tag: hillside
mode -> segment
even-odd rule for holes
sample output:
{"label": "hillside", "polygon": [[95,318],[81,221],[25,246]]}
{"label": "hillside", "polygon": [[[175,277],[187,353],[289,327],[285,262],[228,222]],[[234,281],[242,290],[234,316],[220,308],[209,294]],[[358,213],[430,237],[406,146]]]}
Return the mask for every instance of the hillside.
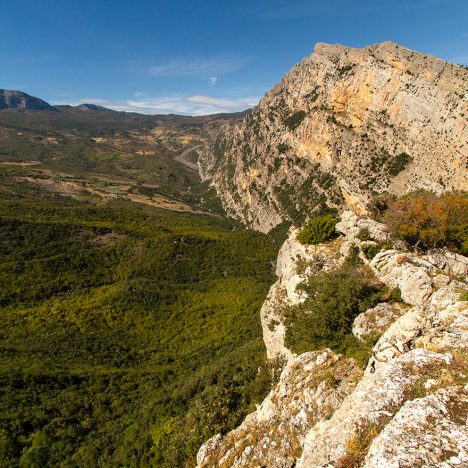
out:
{"label": "hillside", "polygon": [[294,67],[239,126],[227,127],[204,148],[198,162],[203,178],[215,187],[227,212],[253,228],[284,240],[276,261],[276,278],[260,311],[264,341],[275,379],[269,395],[235,430],[216,434],[201,446],[197,456],[198,468],[262,466],[273,467],[398,468],[420,466],[454,467],[467,465],[468,413],[467,377],[468,311],[468,246],[467,97],[468,73],[465,68],[409,50],[393,43],[385,43],[359,49],[317,43],[314,53]]}
{"label": "hillside", "polygon": [[14,90],[10,90],[0,89],[0,110],[8,109],[27,110],[42,110],[55,111],[55,108],[46,102],[36,97],[34,97],[22,92]]}
{"label": "hillside", "polygon": [[124,199],[152,206],[188,211],[223,212],[212,189],[200,182],[196,165],[199,149],[223,124],[239,121],[245,114],[224,114],[202,117],[191,117],[170,115],[152,116],[120,112],[88,105],[74,107],[70,106],[58,106],[52,110],[30,110],[26,112],[16,109],[0,110],[0,175],[4,181],[0,189],[3,193],[22,192],[12,186],[36,188],[86,201],[106,203],[110,200]]}
{"label": "hillside", "polygon": [[173,466],[194,465],[196,451],[203,441],[215,433],[235,427],[269,388],[267,374],[257,374],[265,360],[258,312],[272,278],[270,263],[275,255],[275,248],[264,235],[247,231],[232,231],[232,226],[224,220],[212,217],[152,208],[120,201],[104,206],[37,194],[32,198],[0,200],[0,466]]}
{"label": "hillside", "polygon": [[437,192],[468,187],[467,157],[468,72],[466,68],[410,50],[390,41],[360,49],[319,43],[311,56],[298,63],[260,102],[251,115],[246,116],[242,124],[226,130],[204,149],[199,161],[202,177],[215,187],[229,213],[256,229],[266,232],[286,222],[298,224],[313,210],[319,211],[326,204],[333,207],[347,206],[365,214],[368,203],[379,194],[389,192],[397,195],[420,188]]}

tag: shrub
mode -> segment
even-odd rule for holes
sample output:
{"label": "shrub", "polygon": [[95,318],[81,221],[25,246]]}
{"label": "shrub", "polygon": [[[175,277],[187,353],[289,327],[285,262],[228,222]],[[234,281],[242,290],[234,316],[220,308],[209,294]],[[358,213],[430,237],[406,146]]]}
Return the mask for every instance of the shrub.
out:
{"label": "shrub", "polygon": [[308,221],[301,229],[297,236],[297,240],[303,244],[310,244],[315,245],[324,242],[333,238],[336,234],[335,230],[336,220],[332,215],[328,214],[327,215],[317,216]]}
{"label": "shrub", "polygon": [[438,196],[430,192],[420,192],[411,194],[389,203],[388,208],[384,215],[384,220],[397,238],[402,239],[415,249],[425,249],[446,247],[452,250],[457,251],[465,255],[468,253],[468,197],[466,192],[455,192]]}
{"label": "shrub", "polygon": [[287,152],[290,148],[290,146],[288,144],[284,143],[280,143],[279,145],[278,143],[277,149],[280,154],[283,154]]}
{"label": "shrub", "polygon": [[401,293],[401,289],[398,287],[394,288],[390,291],[390,293],[389,300],[392,302],[403,302],[402,296]]}
{"label": "shrub", "polygon": [[366,244],[361,246],[361,249],[365,257],[370,260],[375,257],[380,250],[380,246],[376,244]]}
{"label": "shrub", "polygon": [[285,119],[284,124],[291,130],[293,130],[297,128],[306,116],[306,112],[302,110],[293,113],[292,115]]}
{"label": "shrub", "polygon": [[368,228],[362,228],[359,232],[356,237],[360,240],[363,241],[367,241],[372,240],[372,237],[370,233]]}
{"label": "shrub", "polygon": [[392,176],[396,176],[397,175],[404,170],[407,165],[411,162],[413,158],[409,155],[408,154],[403,152],[398,155],[392,159],[389,168],[389,172]]}
{"label": "shrub", "polygon": [[286,335],[286,345],[294,352],[299,354],[307,351],[329,347],[339,352],[344,352],[345,348],[355,345],[353,338],[350,334],[353,321],[357,315],[378,303],[381,299],[382,289],[372,276],[367,268],[363,267],[351,269],[343,267],[334,271],[321,273],[311,278],[304,288],[309,297],[303,303],[287,310],[285,314],[287,328]]}

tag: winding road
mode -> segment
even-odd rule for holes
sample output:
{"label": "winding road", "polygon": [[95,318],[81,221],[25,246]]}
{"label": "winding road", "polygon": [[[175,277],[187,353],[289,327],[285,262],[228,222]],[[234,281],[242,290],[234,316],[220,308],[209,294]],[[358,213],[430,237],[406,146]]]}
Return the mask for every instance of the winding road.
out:
{"label": "winding road", "polygon": [[189,155],[192,152],[202,147],[202,145],[197,145],[188,148],[174,158],[176,160],[180,162],[186,166],[187,167],[198,172],[198,165],[185,159],[185,157]]}

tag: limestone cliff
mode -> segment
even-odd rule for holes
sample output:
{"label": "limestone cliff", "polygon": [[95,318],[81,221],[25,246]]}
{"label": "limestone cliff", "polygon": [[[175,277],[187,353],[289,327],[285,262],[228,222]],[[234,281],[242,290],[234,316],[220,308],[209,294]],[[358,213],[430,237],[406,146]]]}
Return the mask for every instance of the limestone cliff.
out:
{"label": "limestone cliff", "polygon": [[441,191],[468,188],[467,163],[468,71],[463,67],[412,51],[390,41],[361,49],[317,43],[313,54],[299,63],[262,99],[257,107],[236,128],[228,128],[204,149],[199,161],[201,176],[214,185],[228,212],[254,228],[266,232],[285,221],[300,222],[309,213],[324,203],[334,206],[348,206],[363,214],[372,195],[387,191],[399,194],[419,188]]}
{"label": "limestone cliff", "polygon": [[[202,446],[197,457],[198,467],[376,467],[400,467],[427,466],[456,467],[468,465],[468,395],[467,391],[468,303],[461,299],[461,293],[468,291],[467,277],[468,258],[441,250],[422,255],[401,251],[387,244],[388,234],[385,226],[367,218],[359,217],[350,211],[345,211],[336,227],[341,237],[325,244],[305,247],[296,241],[297,230],[292,230],[279,255],[277,272],[278,280],[272,287],[262,310],[262,322],[269,358],[282,357],[286,362],[279,381],[268,396],[238,428],[225,435],[218,434]],[[391,288],[400,287],[402,301],[398,303],[383,303],[358,315],[354,321],[353,333],[359,340],[376,331],[381,336],[373,347],[371,357],[364,371],[353,360],[326,349],[296,355],[285,346],[284,337],[286,325],[282,311],[289,305],[303,302],[305,292],[297,287],[300,283],[323,270],[330,270],[340,265],[348,254],[357,249],[361,259],[379,280]],[[364,255],[366,244],[377,241],[384,246],[371,260]],[[364,227],[374,240],[361,242],[359,234]]]}

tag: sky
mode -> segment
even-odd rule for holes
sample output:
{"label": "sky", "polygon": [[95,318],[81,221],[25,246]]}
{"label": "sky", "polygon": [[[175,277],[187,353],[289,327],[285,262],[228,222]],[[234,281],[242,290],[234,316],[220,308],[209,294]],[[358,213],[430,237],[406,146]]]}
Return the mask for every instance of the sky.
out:
{"label": "sky", "polygon": [[154,114],[169,113],[196,115],[239,111],[252,106],[298,61],[311,54],[316,42],[338,43],[355,47],[362,47],[382,41],[392,40],[412,49],[431,54],[459,64],[468,64],[468,0],[191,0],[0,0],[1,21],[0,32],[0,88],[20,90],[55,104],[95,103],[117,110]]}

